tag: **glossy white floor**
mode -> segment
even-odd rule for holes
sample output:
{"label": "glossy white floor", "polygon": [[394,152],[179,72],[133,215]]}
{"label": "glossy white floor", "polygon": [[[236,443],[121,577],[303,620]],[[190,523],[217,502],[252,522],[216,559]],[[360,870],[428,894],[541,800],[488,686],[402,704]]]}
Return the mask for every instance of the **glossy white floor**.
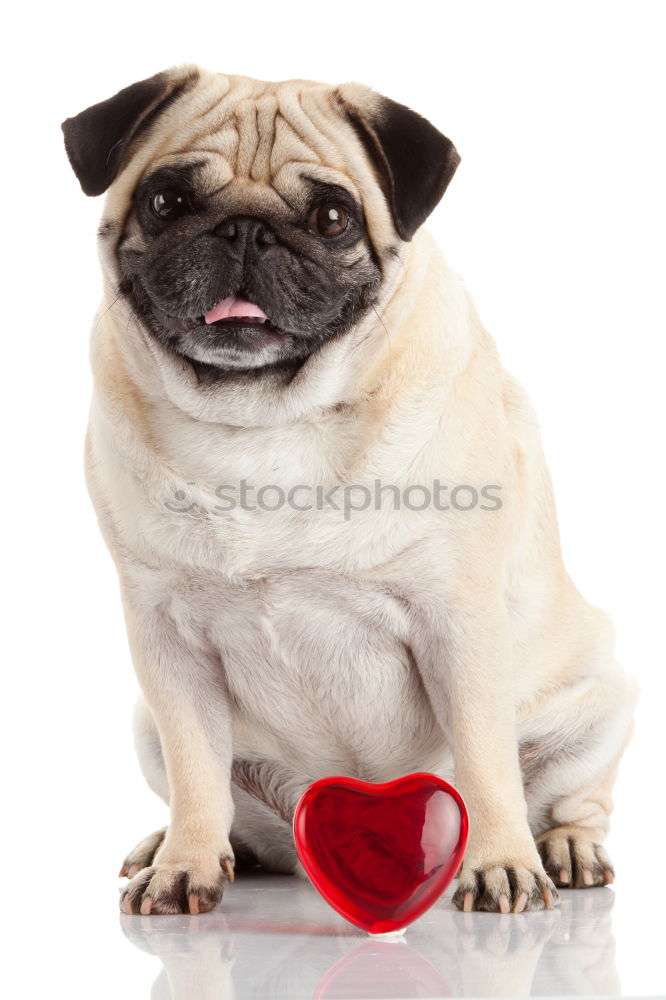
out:
{"label": "glossy white floor", "polygon": [[[53,952],[54,964],[44,968],[37,949],[23,967],[21,996],[52,995],[31,987],[48,979],[59,984],[57,995],[119,997],[128,1000],[215,1000],[331,998],[658,996],[662,991],[658,979],[661,912],[653,899],[625,887],[563,892],[561,905],[555,911],[521,915],[461,914],[450,905],[451,889],[397,941],[375,940],[336,915],[309,884],[288,876],[244,874],[228,889],[221,907],[201,916],[148,917],[114,914],[110,897],[92,899],[96,910],[84,910],[76,922],[69,917],[71,899],[65,903],[64,912],[37,917],[31,936]],[[57,971],[59,963],[68,971],[65,979]]]}
{"label": "glossy white floor", "polygon": [[562,904],[556,911],[517,915],[461,914],[450,905],[450,892],[397,940],[374,939],[337,916],[307,883],[285,876],[243,876],[229,889],[222,908],[201,917],[119,917],[120,927],[130,945],[160,960],[151,962],[156,977],[151,1000],[271,998],[374,998],[524,996],[615,996],[623,994],[616,964],[613,928],[614,892],[602,889],[564,893]]}

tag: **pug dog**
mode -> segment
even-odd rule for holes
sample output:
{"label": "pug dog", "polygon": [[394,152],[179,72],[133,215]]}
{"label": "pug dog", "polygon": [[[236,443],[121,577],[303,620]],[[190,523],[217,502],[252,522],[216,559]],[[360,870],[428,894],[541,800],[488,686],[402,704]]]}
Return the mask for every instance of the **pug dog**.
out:
{"label": "pug dog", "polygon": [[92,331],[93,396],[85,452],[87,482],[102,532],[117,567],[132,656],[143,694],[135,714],[137,752],[149,786],[170,805],[170,826],[144,839],[124,860],[121,908],[128,913],[206,912],[218,903],[237,863],[304,875],[294,850],[291,823],[297,799],[312,780],[338,773],[380,783],[413,771],[431,771],[456,782],[469,808],[471,833],[453,902],[464,910],[515,912],[553,907],[560,887],[583,888],[612,882],[614,869],[604,848],[615,772],[630,731],[636,688],[614,660],[612,628],[604,613],[583,600],[563,566],[553,496],[533,410],[522,388],[507,374],[466,290],[422,225],[443,195],[460,161],[453,143],[416,112],[357,83],[334,86],[303,80],[264,82],[186,65],[143,80],[63,122],[66,152],[86,195],[106,195],[98,239],[105,294]]}

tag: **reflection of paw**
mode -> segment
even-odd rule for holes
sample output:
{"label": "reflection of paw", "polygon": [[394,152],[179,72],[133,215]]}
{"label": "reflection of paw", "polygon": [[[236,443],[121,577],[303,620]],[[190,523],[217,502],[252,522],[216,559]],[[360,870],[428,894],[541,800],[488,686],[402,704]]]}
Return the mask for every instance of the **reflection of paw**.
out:
{"label": "reflection of paw", "polygon": [[231,850],[219,855],[214,855],[206,865],[199,861],[193,862],[165,863],[160,861],[159,854],[154,865],[142,869],[131,879],[121,895],[120,907],[123,912],[130,914],[149,914],[202,913],[213,909],[222,898],[226,881],[233,880],[233,856]]}
{"label": "reflection of paw", "polygon": [[191,966],[212,969],[219,963],[233,963],[238,942],[231,932],[231,924],[225,908],[221,906],[207,913],[178,915],[175,921],[154,919],[150,916],[130,916],[120,912],[119,923],[124,935],[135,947],[148,954],[159,957],[164,964]]}
{"label": "reflection of paw", "polygon": [[[474,914],[455,915],[456,946],[460,961],[474,963],[479,975],[484,962],[489,964],[485,971],[491,974],[494,962],[496,972],[497,960],[507,958],[516,961],[524,959],[526,963],[535,965],[538,957],[551,940],[559,927],[561,918],[559,908],[551,910],[542,910],[538,915],[527,913],[500,914],[497,918],[489,920],[480,919]],[[488,989],[482,995],[491,995],[492,990]]]}
{"label": "reflection of paw", "polygon": [[553,829],[539,836],[537,840],[537,846],[546,870],[556,885],[575,888],[584,888],[611,884],[614,879],[614,870],[609,857],[604,848],[593,841],[584,829],[571,826]]}
{"label": "reflection of paw", "polygon": [[156,919],[152,916],[132,916],[120,915],[120,925],[125,936],[137,948],[160,959],[162,967],[150,994],[153,999],[170,1000],[209,1000],[236,997],[233,981],[234,958],[236,945],[224,907],[219,907],[210,912],[194,915],[182,915],[164,919]]}
{"label": "reflection of paw", "polygon": [[141,870],[151,865],[157,851],[163,842],[166,832],[166,828],[162,828],[146,837],[135,846],[125,859],[119,873],[119,877],[125,877],[132,878]]}
{"label": "reflection of paw", "polygon": [[465,911],[477,910],[506,913],[550,909],[559,901],[559,895],[553,883],[544,870],[508,864],[468,866],[464,864],[459,876],[459,885],[453,897],[454,905]]}

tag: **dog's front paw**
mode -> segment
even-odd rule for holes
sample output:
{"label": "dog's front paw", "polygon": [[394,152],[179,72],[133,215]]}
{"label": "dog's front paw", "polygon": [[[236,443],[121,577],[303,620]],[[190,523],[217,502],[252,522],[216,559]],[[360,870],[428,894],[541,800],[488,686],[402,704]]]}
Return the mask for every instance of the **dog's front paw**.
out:
{"label": "dog's front paw", "polygon": [[214,855],[206,862],[184,860],[175,862],[162,860],[159,853],[152,865],[141,870],[131,878],[121,895],[120,908],[126,914],[169,914],[188,913],[195,914],[211,910],[221,901],[226,881],[234,881],[233,853],[230,849]]}
{"label": "dog's front paw", "polygon": [[453,897],[454,905],[465,911],[476,910],[505,913],[532,910],[552,909],[559,901],[559,895],[551,879],[539,864],[527,866],[508,863],[464,865],[459,874],[459,885]]}

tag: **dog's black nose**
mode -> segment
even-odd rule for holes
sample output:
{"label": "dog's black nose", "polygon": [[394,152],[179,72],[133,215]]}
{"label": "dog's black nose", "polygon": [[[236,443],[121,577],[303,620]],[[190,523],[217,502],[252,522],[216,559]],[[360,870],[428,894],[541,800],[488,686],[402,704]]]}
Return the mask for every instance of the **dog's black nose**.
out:
{"label": "dog's black nose", "polygon": [[263,220],[253,217],[237,216],[228,219],[221,223],[213,230],[214,234],[231,242],[237,242],[243,245],[267,245],[276,243],[277,239],[270,227]]}

